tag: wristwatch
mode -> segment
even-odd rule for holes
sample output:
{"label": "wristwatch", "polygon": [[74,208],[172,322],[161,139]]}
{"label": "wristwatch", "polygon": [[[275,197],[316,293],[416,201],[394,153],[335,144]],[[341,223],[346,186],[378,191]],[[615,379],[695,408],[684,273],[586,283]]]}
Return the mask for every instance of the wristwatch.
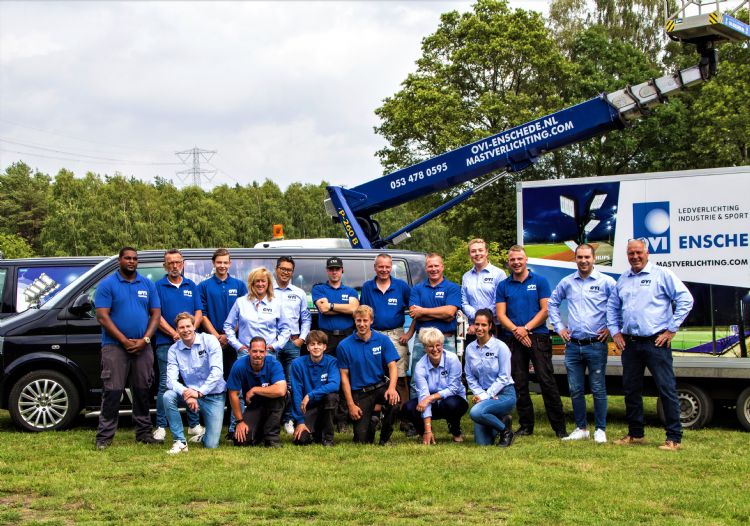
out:
{"label": "wristwatch", "polygon": [[144,336],[143,339],[146,344],[151,344],[151,340],[150,337],[146,336]]}
{"label": "wristwatch", "polygon": [[530,328],[526,325],[525,324],[524,328],[527,332],[531,332],[531,329],[528,329]]}

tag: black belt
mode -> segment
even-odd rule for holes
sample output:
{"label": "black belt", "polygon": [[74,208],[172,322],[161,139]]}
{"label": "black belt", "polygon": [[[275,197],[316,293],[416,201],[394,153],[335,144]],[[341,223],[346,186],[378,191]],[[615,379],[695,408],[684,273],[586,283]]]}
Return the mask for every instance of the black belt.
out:
{"label": "black belt", "polygon": [[381,388],[389,382],[385,380],[381,381],[381,382],[367,386],[364,387],[359,390],[358,391],[362,393],[367,393]]}
{"label": "black belt", "polygon": [[590,345],[599,342],[598,338],[576,339],[571,337],[569,341],[574,344],[581,346]]}
{"label": "black belt", "polygon": [[353,329],[348,329],[344,330],[325,330],[324,332],[329,335],[338,336],[347,336],[353,333]]}
{"label": "black belt", "polygon": [[629,341],[640,342],[647,342],[655,340],[660,333],[656,333],[649,336],[643,336],[623,334],[625,340]]}

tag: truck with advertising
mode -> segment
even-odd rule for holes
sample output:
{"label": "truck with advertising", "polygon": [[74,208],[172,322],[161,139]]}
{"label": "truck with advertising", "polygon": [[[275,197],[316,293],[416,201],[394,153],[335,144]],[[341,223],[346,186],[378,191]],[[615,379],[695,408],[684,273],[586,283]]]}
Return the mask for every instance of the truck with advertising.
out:
{"label": "truck with advertising", "polygon": [[[629,239],[644,239],[648,246],[650,262],[670,269],[687,285],[695,300],[694,307],[672,342],[672,347],[683,426],[697,428],[708,424],[717,405],[734,406],[740,423],[750,431],[750,359],[746,350],[750,339],[749,304],[750,278],[750,166],[738,167],[527,182],[517,184],[517,240],[526,248],[530,268],[547,278],[552,288],[565,276],[575,271],[574,250],[578,244],[588,243],[595,247],[597,269],[616,278],[629,267],[625,248]],[[621,387],[622,369],[618,350],[611,344],[607,370],[608,391],[615,394]],[[567,390],[562,340],[558,338],[553,361],[558,382],[563,390]],[[646,390],[655,396],[655,386],[646,384]],[[567,304],[563,302],[561,314],[566,315]]]}

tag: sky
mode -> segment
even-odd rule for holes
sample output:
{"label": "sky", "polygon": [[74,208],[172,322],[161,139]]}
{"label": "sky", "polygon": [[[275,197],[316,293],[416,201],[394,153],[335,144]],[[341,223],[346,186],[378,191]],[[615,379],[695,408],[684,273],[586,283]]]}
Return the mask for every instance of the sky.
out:
{"label": "sky", "polygon": [[[386,144],[372,129],[379,124],[374,112],[386,97],[395,94],[421,54],[421,40],[437,29],[441,12],[471,10],[472,2],[460,0],[426,1],[382,1],[80,2],[0,1],[0,171],[19,160],[52,177],[63,167],[81,176],[90,171],[101,175],[119,173],[148,181],[160,176],[182,187],[195,181],[191,173],[177,174],[193,168],[193,154],[175,155],[196,148],[209,152],[199,155],[201,169],[216,172],[201,175],[203,188],[274,180],[282,189],[294,182],[318,184],[322,181],[352,187],[383,175],[375,152]],[[513,1],[512,6],[546,12],[547,0]]]}

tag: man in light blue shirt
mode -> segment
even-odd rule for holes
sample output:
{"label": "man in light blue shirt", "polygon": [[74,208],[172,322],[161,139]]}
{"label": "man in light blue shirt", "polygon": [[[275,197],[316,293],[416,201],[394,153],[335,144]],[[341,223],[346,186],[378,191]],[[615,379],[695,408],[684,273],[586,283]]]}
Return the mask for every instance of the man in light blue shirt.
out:
{"label": "man in light blue shirt", "polygon": [[[589,438],[586,415],[585,387],[584,382],[587,368],[590,386],[594,401],[595,428],[594,439],[597,443],[606,443],[606,419],[607,409],[606,368],[608,353],[607,341],[609,334],[606,324],[607,301],[615,286],[615,279],[594,269],[595,251],[594,246],[584,243],[576,248],[575,259],[578,270],[562,279],[552,293],[548,303],[548,316],[555,330],[566,341],[565,362],[570,393],[576,425],[576,429],[562,440],[580,440]],[[568,322],[566,326],[561,317],[560,306],[567,298]]]}
{"label": "man in light blue shirt", "polygon": [[167,391],[162,395],[170,429],[174,438],[174,443],[168,453],[175,454],[188,451],[181,417],[178,409],[178,405],[187,405],[189,410],[201,413],[205,424],[205,433],[193,442],[202,442],[205,448],[218,448],[224,413],[225,391],[226,386],[223,376],[223,357],[220,342],[213,336],[206,333],[199,334],[195,332],[195,319],[190,313],[184,312],[177,315],[175,325],[180,339],[169,348],[167,360]]}
{"label": "man in light blue shirt", "polygon": [[627,254],[631,269],[623,273],[618,280],[614,293],[610,295],[607,307],[607,325],[615,343],[622,352],[623,375],[622,379],[629,430],[627,435],[614,443],[621,445],[642,444],[644,440],[642,389],[645,367],[649,369],[661,398],[665,418],[666,442],[658,448],[675,452],[681,448],[682,428],[670,344],[672,339],[692,308],[693,298],[687,288],[670,270],[648,262],[648,249],[645,240],[635,239],[628,242]]}
{"label": "man in light blue shirt", "polygon": [[469,336],[474,334],[473,322],[477,310],[488,307],[495,315],[495,296],[498,283],[506,278],[506,272],[491,264],[488,259],[488,250],[487,243],[480,238],[469,240],[468,247],[469,256],[474,266],[463,275],[461,289],[461,309],[468,318],[471,324],[468,330]]}

